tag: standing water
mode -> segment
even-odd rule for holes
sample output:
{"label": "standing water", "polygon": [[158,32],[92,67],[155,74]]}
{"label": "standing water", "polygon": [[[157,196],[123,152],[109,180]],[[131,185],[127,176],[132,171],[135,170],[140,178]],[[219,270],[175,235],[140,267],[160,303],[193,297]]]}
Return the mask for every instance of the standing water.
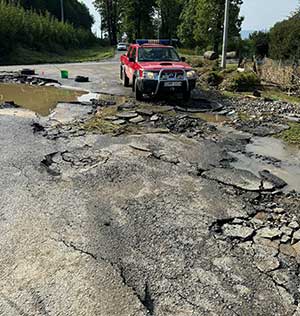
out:
{"label": "standing water", "polygon": [[20,84],[10,84],[0,83],[0,104],[6,101],[12,101],[16,104],[24,108],[28,109],[41,115],[45,116],[49,115],[56,106],[59,101],[64,102],[68,102],[77,101],[79,97],[89,92],[75,90],[52,87],[40,87],[28,85]]}
{"label": "standing water", "polygon": [[253,137],[251,143],[246,147],[247,155],[239,153],[231,153],[238,160],[231,165],[236,168],[249,170],[250,171],[257,175],[263,170],[268,170],[275,175],[286,181],[288,184],[287,190],[295,190],[300,192],[300,145],[290,145],[282,141],[282,140],[270,137]]}

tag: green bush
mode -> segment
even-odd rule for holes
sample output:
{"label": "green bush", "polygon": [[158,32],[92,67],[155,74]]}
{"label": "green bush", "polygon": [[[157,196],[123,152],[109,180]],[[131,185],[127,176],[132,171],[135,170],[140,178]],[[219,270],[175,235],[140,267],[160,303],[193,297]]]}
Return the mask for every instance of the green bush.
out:
{"label": "green bush", "polygon": [[260,80],[258,76],[255,73],[251,72],[242,72],[240,73],[238,72],[227,79],[224,85],[224,88],[229,91],[244,92],[249,92],[253,91],[260,86]]}
{"label": "green bush", "polygon": [[21,46],[33,49],[39,51],[43,50],[54,51],[59,47],[66,49],[73,48],[84,48],[96,42],[96,39],[91,32],[79,28],[75,28],[70,24],[61,22],[54,18],[48,14],[43,15],[30,11],[25,11],[22,7],[11,4],[7,4],[5,0],[0,0],[0,40],[1,44],[0,49],[0,56],[8,56],[14,48]]}
{"label": "green bush", "polygon": [[224,77],[220,72],[216,71],[213,71],[209,73],[207,79],[207,83],[212,86],[218,86],[223,82],[224,78]]}

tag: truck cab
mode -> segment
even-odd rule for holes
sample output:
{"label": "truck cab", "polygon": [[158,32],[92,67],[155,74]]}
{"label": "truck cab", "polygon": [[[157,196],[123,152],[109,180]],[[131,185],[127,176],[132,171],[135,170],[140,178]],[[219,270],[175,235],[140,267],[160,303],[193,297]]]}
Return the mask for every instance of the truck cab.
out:
{"label": "truck cab", "polygon": [[191,90],[195,88],[196,81],[197,77],[196,73],[188,63],[186,63],[184,58],[180,58],[176,50],[173,46],[168,45],[167,40],[156,40],[152,41],[146,40],[137,40],[135,44],[131,44],[128,49],[127,53],[120,57],[120,77],[125,88],[131,85],[137,100],[142,100],[144,95],[153,96],[161,94],[168,94],[181,93],[185,99],[189,99]]}

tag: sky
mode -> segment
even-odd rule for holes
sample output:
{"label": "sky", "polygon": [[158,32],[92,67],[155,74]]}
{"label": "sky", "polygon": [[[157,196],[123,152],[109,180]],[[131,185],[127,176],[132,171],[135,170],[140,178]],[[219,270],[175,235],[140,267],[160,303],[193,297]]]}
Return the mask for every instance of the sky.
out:
{"label": "sky", "polygon": [[[290,13],[298,7],[299,1],[297,0],[245,0],[241,8],[241,15],[245,17],[242,27],[243,30],[266,30],[273,26],[276,22],[284,19],[289,16]],[[82,0],[89,8],[96,22],[92,30],[99,36],[100,34],[100,15],[95,9],[93,5],[93,0]]]}

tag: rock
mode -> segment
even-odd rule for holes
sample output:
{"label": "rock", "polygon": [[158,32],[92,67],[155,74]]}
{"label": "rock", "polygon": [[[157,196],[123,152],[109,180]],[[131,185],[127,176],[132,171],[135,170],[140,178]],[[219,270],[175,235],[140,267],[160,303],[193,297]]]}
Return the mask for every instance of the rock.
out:
{"label": "rock", "polygon": [[287,243],[291,241],[291,237],[286,235],[283,235],[281,238],[281,242],[286,244]]}
{"label": "rock", "polygon": [[138,116],[129,120],[130,122],[136,124],[140,123],[144,121],[144,118],[142,116],[138,115]]}
{"label": "rock", "polygon": [[274,189],[274,185],[268,182],[264,182],[262,183],[261,179],[249,171],[246,170],[236,169],[215,168],[203,173],[203,176],[211,180],[215,180],[224,184],[230,185],[244,190],[253,191],[270,190]]}
{"label": "rock", "polygon": [[292,221],[289,225],[288,223],[288,227],[289,227],[293,229],[298,229],[299,227],[299,223],[296,221]]}
{"label": "rock", "polygon": [[172,106],[158,106],[154,107],[152,111],[155,113],[163,113],[171,111],[175,110],[174,109],[174,107]]}
{"label": "rock", "polygon": [[281,285],[285,285],[289,283],[290,282],[290,278],[288,272],[284,270],[280,269],[281,270],[277,270],[272,273],[272,277],[277,284]]}
{"label": "rock", "polygon": [[112,120],[110,121],[118,120],[118,117],[116,116],[109,116],[105,117],[105,120]]}
{"label": "rock", "polygon": [[151,116],[150,121],[154,122],[159,120],[159,116],[155,114],[156,115]]}
{"label": "rock", "polygon": [[116,120],[112,121],[113,124],[118,125],[122,125],[126,123],[126,121],[121,119]]}
{"label": "rock", "polygon": [[294,231],[293,238],[293,239],[298,240],[300,240],[300,230],[299,230],[295,232]]}
{"label": "rock", "polygon": [[289,244],[281,244],[280,247],[280,252],[288,256],[295,257],[296,257],[296,252],[294,248]]}
{"label": "rock", "polygon": [[[277,287],[279,291],[280,296],[284,305],[288,307],[295,304],[295,300],[294,298],[285,288],[281,286],[277,286]],[[295,308],[296,310],[296,305]]]}
{"label": "rock", "polygon": [[259,260],[258,259],[255,263],[257,267],[260,271],[265,273],[273,271],[279,268],[280,267],[280,263],[278,259],[274,257],[266,257],[268,258],[263,258]]}
{"label": "rock", "polygon": [[285,226],[284,226],[280,228],[280,231],[284,234],[288,236],[291,236],[293,232],[293,229],[289,227]]}
{"label": "rock", "polygon": [[129,119],[127,120],[134,118],[138,116],[138,115],[136,112],[132,112],[128,111],[129,112],[124,111],[124,112],[117,113],[116,116],[121,119]]}
{"label": "rock", "polygon": [[278,213],[280,214],[285,212],[285,210],[286,209],[282,208],[276,207],[278,208],[275,208],[274,207],[273,212]]}
{"label": "rock", "polygon": [[257,232],[257,234],[259,237],[266,238],[270,239],[279,238],[281,237],[282,233],[279,229],[275,228],[271,228],[265,227],[266,228],[259,229]]}
{"label": "rock", "polygon": [[225,224],[223,228],[223,233],[228,237],[237,238],[246,239],[253,235],[254,231],[254,229],[247,227],[239,225],[233,225]]}
{"label": "rock", "polygon": [[260,171],[259,174],[261,177],[263,179],[269,182],[274,184],[275,187],[280,189],[281,188],[285,187],[288,184],[285,181],[274,175],[269,171],[267,170],[262,170],[264,171]]}
{"label": "rock", "polygon": [[261,257],[263,258],[268,257],[273,257],[277,256],[279,250],[280,249],[272,247],[267,245],[259,244],[255,244],[254,246],[253,244],[254,251],[255,249],[256,257]]}
{"label": "rock", "polygon": [[255,235],[253,239],[254,243],[259,245],[263,245],[277,249],[279,249],[280,241],[281,240],[272,240],[265,238],[260,237],[256,235]]}
{"label": "rock", "polygon": [[297,257],[299,257],[300,255],[300,241],[298,242],[292,246],[295,252]]}
{"label": "rock", "polygon": [[137,109],[136,112],[141,115],[147,116],[151,116],[153,115],[153,111],[146,109]]}
{"label": "rock", "polygon": [[118,105],[118,110],[128,109],[132,109],[135,108],[135,104],[131,103],[125,103],[123,104],[119,106]]}

